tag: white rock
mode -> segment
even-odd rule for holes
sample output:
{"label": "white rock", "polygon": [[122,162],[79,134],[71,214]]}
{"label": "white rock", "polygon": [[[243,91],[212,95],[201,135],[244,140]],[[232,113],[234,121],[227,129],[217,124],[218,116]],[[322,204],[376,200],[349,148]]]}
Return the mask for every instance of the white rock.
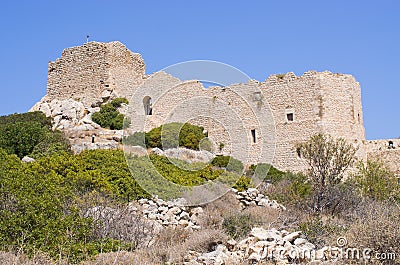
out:
{"label": "white rock", "polygon": [[99,107],[96,107],[92,108],[88,108],[87,111],[91,114],[97,112],[98,112],[102,109]]}
{"label": "white rock", "polygon": [[308,242],[306,239],[302,238],[298,238],[294,240],[294,245],[299,246],[300,246]]}
{"label": "white rock", "polygon": [[189,221],[184,219],[180,219],[182,220],[179,220],[178,224],[182,226],[187,227],[189,225]]}
{"label": "white rock", "polygon": [[50,107],[48,103],[44,103],[40,105],[38,109],[38,110],[44,112],[47,117],[51,116],[51,111]]}
{"label": "white rock", "polygon": [[104,90],[101,94],[101,98],[104,100],[109,99],[111,97],[112,91],[106,90]]}
{"label": "white rock", "polygon": [[258,204],[259,206],[268,207],[270,205],[270,201],[268,199],[264,198],[263,198],[259,200]]}
{"label": "white rock", "polygon": [[179,219],[182,220],[189,220],[190,218],[189,214],[187,212],[184,211],[182,212],[181,213],[179,216]]}
{"label": "white rock", "polygon": [[233,239],[229,239],[231,240],[227,241],[227,246],[229,250],[233,250],[236,245],[237,245],[237,241]]}
{"label": "white rock", "polygon": [[248,258],[249,261],[253,261],[254,263],[254,261],[259,262],[261,258],[261,256],[257,253],[252,253]]}
{"label": "white rock", "polygon": [[33,162],[36,160],[30,157],[26,156],[24,157],[23,157],[21,161],[27,163]]}
{"label": "white rock", "polygon": [[262,228],[253,228],[250,234],[260,241],[278,241],[279,239],[283,239],[281,237],[276,231],[272,230],[266,230]]}
{"label": "white rock", "polygon": [[152,148],[150,152],[153,154],[162,156],[164,155],[164,151],[156,147],[157,148]]}
{"label": "white rock", "polygon": [[309,242],[307,242],[303,244],[300,246],[304,249],[313,250],[316,248],[315,245]]}
{"label": "white rock", "polygon": [[298,231],[291,233],[283,237],[283,240],[287,241],[292,242],[296,239],[300,237],[302,233],[301,231]]}
{"label": "white rock", "polygon": [[162,206],[158,208],[158,211],[163,214],[166,214],[167,213],[169,208],[164,206]]}
{"label": "white rock", "polygon": [[187,200],[184,198],[178,198],[174,200],[173,199],[173,204],[177,206],[182,207],[186,205],[187,204]]}
{"label": "white rock", "polygon": [[191,209],[191,211],[192,215],[198,215],[204,213],[204,211],[202,207],[198,207]]}
{"label": "white rock", "polygon": [[181,213],[183,211],[178,207],[172,207],[174,208],[170,208],[167,213],[167,214],[171,213],[169,214],[177,215]]}

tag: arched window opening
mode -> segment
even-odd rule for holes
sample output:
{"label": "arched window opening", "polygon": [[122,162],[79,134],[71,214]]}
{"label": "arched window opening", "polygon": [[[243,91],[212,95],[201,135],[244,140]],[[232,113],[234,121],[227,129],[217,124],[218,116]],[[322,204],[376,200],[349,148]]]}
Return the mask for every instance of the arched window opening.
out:
{"label": "arched window opening", "polygon": [[144,107],[145,115],[152,115],[152,98],[148,96],[144,97],[143,101]]}
{"label": "arched window opening", "polygon": [[394,149],[394,145],[393,141],[389,141],[389,149]]}

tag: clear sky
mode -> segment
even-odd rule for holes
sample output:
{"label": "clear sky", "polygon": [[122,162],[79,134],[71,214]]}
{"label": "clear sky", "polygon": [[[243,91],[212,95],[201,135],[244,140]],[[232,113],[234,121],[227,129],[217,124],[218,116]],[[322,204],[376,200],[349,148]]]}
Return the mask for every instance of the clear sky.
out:
{"label": "clear sky", "polygon": [[400,84],[400,1],[335,0],[331,1],[312,0],[248,1],[219,0],[185,1],[108,1],[98,0],[40,1],[9,1],[0,2],[1,17],[0,68],[1,82],[0,115],[26,111],[46,94],[47,62],[59,58],[64,48],[84,44],[88,33],[93,41],[121,41],[132,51],[141,53],[147,66],[147,73],[151,73],[172,64],[188,60],[211,60],[223,62],[238,68],[254,79],[265,80],[270,74],[292,72],[299,75],[308,70],[328,71],[352,74],[361,84],[365,126],[368,139],[400,137]]}

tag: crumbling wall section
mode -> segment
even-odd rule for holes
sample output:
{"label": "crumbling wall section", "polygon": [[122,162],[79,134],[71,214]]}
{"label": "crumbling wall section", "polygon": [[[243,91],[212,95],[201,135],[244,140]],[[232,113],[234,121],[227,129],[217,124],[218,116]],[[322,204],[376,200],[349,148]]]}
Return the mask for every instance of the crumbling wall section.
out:
{"label": "crumbling wall section", "polygon": [[65,49],[60,58],[53,62],[49,62],[48,72],[47,95],[47,100],[58,99],[62,100],[70,98],[83,103],[87,107],[96,106],[109,98],[118,96],[129,97],[132,93],[143,80],[145,68],[143,60],[139,54],[132,53],[124,45],[119,42],[102,43],[96,42],[90,42],[83,45]]}

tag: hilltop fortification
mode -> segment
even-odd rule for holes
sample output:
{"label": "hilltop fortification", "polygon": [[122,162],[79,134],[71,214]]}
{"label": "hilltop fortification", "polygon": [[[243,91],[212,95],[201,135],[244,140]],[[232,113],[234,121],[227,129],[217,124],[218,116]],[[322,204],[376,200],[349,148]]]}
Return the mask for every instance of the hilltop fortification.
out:
{"label": "hilltop fortification", "polygon": [[[99,110],[100,104],[117,97],[126,97],[131,103],[137,115],[147,116],[146,126],[142,129],[147,131],[167,121],[190,122],[204,127],[208,132],[211,139],[216,143],[224,143],[223,154],[229,154],[250,162],[258,162],[256,155],[265,151],[263,158],[283,170],[299,171],[305,168],[295,144],[306,140],[312,135],[319,132],[328,133],[335,137],[341,137],[358,147],[357,157],[364,160],[369,156],[378,156],[388,160],[394,169],[398,170],[393,161],[399,161],[400,142],[395,140],[365,141],[360,85],[352,75],[327,72],[308,71],[301,76],[290,73],[278,75],[272,75],[262,82],[253,80],[245,84],[237,84],[227,87],[211,87],[206,89],[196,80],[183,81],[164,73],[156,73],[162,76],[151,84],[150,78],[156,74],[145,75],[145,64],[140,54],[132,52],[119,42],[102,43],[90,42],[81,46],[65,49],[59,59],[49,63],[47,94],[32,110],[40,110],[55,118],[55,128],[61,129],[67,132],[76,151],[89,148],[116,148],[122,132],[105,130],[91,121],[91,114]],[[204,104],[192,104],[187,111],[181,102],[188,102],[195,98],[210,98],[205,111]],[[245,155],[245,151],[234,146],[243,141],[250,143],[250,155]],[[162,95],[158,92],[157,88],[169,85],[175,87]],[[137,91],[145,81],[149,81],[152,89]],[[95,146],[89,141],[93,134],[100,137]],[[189,121],[187,113],[204,113],[208,115],[195,115]],[[258,121],[257,116],[265,112],[264,120]],[[223,108],[224,103],[236,110],[232,112],[227,108]],[[122,112],[127,112],[127,106],[123,106]],[[270,153],[271,148],[275,149],[274,156]],[[237,125],[237,120],[241,121],[241,126]],[[239,89],[241,97],[237,97]]]}

